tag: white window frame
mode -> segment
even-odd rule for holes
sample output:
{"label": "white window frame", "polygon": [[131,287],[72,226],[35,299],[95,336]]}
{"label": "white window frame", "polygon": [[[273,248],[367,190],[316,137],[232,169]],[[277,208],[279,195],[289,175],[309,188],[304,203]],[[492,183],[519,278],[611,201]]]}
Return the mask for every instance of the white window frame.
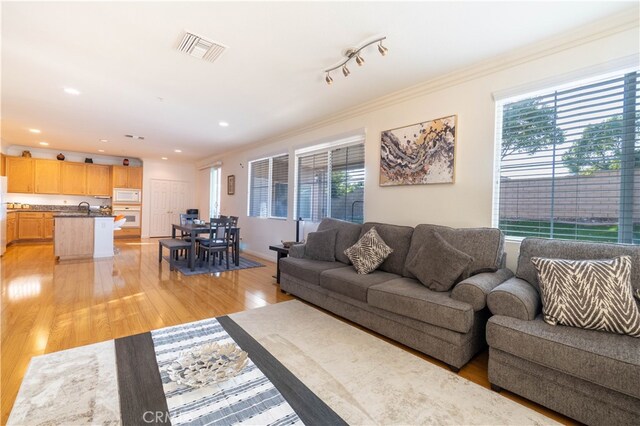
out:
{"label": "white window frame", "polygon": [[[327,152],[328,156],[327,166],[328,176],[331,174],[331,151],[340,148],[344,148],[364,144],[366,153],[366,141],[365,134],[359,134],[357,135],[329,142],[316,144],[295,150],[294,157],[294,188],[293,192],[294,210],[294,218],[298,219],[298,196],[299,158],[315,154]],[[327,211],[331,213],[331,180],[329,178],[327,188]]]}
{"label": "white window frame", "polygon": [[[640,58],[640,55],[636,54],[607,64],[598,65],[574,72],[563,76],[553,77],[522,86],[493,93],[495,108],[494,115],[495,119],[494,140],[494,157],[492,203],[492,215],[491,219],[492,227],[499,228],[500,218],[500,194],[503,112],[503,105],[554,91],[560,91],[570,88],[585,85],[619,75],[638,70],[637,63]],[[527,237],[509,235],[505,235],[505,240],[520,243]]]}
{"label": "white window frame", "polygon": [[[289,156],[288,152],[261,158],[259,158],[248,162],[248,169],[247,214],[248,217],[252,217],[266,219],[273,219],[284,220],[288,219],[288,213],[283,217],[271,215],[273,202],[272,198],[273,180],[272,182],[273,172],[273,160],[278,157]],[[268,177],[268,186],[267,209],[267,216],[259,216],[251,215],[251,187],[252,179],[251,173],[252,167],[252,163],[262,161],[269,160]],[[288,159],[287,173],[289,174],[290,164],[290,159]],[[287,198],[287,213],[288,209],[289,203]],[[290,179],[290,175],[288,179]]]}

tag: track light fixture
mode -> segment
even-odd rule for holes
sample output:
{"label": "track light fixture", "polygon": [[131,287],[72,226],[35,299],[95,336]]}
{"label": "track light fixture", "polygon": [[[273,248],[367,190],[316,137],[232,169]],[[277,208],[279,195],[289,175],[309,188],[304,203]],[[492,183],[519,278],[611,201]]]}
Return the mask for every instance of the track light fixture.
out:
{"label": "track light fixture", "polygon": [[327,84],[331,85],[333,82],[333,80],[329,73],[327,71],[325,80]]}
{"label": "track light fixture", "polygon": [[382,45],[382,40],[381,40],[378,45],[378,50],[382,56],[386,56],[388,49]]}
{"label": "track light fixture", "polygon": [[381,37],[366,43],[360,47],[347,49],[344,54],[346,58],[338,64],[325,70],[326,75],[325,80],[327,84],[331,85],[334,82],[329,73],[342,67],[342,74],[346,77],[350,74],[350,70],[346,67],[350,60],[354,59],[358,66],[362,66],[365,62],[364,58],[361,56],[360,52],[367,47],[373,44],[378,43],[377,49],[382,56],[386,56],[388,49],[382,45],[382,41],[386,39],[386,37]]}

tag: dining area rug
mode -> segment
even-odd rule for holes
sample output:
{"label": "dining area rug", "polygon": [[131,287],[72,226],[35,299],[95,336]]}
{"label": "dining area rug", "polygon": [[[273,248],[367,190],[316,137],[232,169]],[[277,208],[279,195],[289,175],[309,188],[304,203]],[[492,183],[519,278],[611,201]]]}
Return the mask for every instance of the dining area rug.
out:
{"label": "dining area rug", "polygon": [[[544,425],[557,423],[547,417],[331,316],[300,301],[294,300],[234,314],[171,327],[32,358],[9,419],[9,424],[141,424],[153,418],[153,423],[168,424],[440,424]],[[173,381],[169,369],[184,354],[210,342],[232,342],[247,352],[249,361],[238,375],[223,381],[196,388]]]}
{"label": "dining area rug", "polygon": [[[208,265],[205,261],[201,264],[196,260],[194,271],[188,266],[188,262],[186,259],[182,258],[173,261],[173,266],[185,276],[189,276],[202,274],[217,273],[251,268],[264,267],[265,265],[247,258],[240,256],[239,261],[239,265],[236,266],[234,262],[230,260],[229,269],[226,268],[226,262],[223,260],[222,264],[219,264],[218,259]],[[169,260],[168,256],[163,256],[163,258],[168,264]]]}

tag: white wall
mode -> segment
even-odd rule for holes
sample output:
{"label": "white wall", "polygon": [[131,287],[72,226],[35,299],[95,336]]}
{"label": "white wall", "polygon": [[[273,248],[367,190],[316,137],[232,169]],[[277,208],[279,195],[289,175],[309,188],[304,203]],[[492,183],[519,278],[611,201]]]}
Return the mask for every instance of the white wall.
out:
{"label": "white wall", "polygon": [[149,237],[151,197],[150,191],[152,179],[158,179],[180,181],[187,182],[190,186],[190,191],[186,196],[190,204],[197,208],[201,202],[198,201],[200,195],[195,165],[191,163],[179,163],[162,160],[147,159],[143,159],[144,168],[143,173],[142,221],[141,233],[144,238]]}
{"label": "white wall", "polygon": [[[243,240],[248,251],[267,257],[275,257],[268,249],[268,245],[295,237],[295,226],[293,220],[260,219],[247,217],[247,161],[268,155],[289,152],[291,157],[289,181],[289,218],[293,218],[293,157],[294,149],[362,128],[366,128],[366,145],[365,220],[387,222],[412,226],[421,223],[433,223],[457,227],[492,226],[492,193],[493,189],[495,106],[493,93],[572,73],[617,59],[638,54],[640,47],[638,26],[621,32],[597,37],[591,36],[569,48],[555,48],[545,56],[538,53],[526,61],[521,60],[507,68],[502,65],[509,62],[503,58],[492,65],[495,72],[488,72],[486,63],[477,77],[461,74],[460,81],[447,87],[433,85],[432,91],[422,88],[419,95],[404,93],[406,101],[380,99],[376,108],[361,108],[365,111],[360,113],[350,110],[344,119],[335,120],[324,125],[308,126],[310,130],[242,151],[214,157],[205,161],[222,160],[223,183],[230,174],[236,175],[236,195],[226,196],[226,187],[222,192],[222,213],[240,215]],[[378,186],[380,131],[457,113],[458,118],[455,175],[455,184],[382,187]],[[519,246],[518,242],[509,242],[507,246],[509,266],[514,268]],[[326,90],[340,90],[336,85]]]}

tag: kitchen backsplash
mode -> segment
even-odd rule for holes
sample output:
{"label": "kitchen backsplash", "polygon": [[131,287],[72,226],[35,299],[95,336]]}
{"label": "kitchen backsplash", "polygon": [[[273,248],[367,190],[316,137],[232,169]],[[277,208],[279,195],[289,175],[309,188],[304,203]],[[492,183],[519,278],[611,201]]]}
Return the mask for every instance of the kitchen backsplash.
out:
{"label": "kitchen backsplash", "polygon": [[[31,204],[23,204],[15,205],[14,203],[14,207],[9,206],[9,209],[36,211],[78,211],[78,205],[63,205]],[[25,210],[24,206],[29,206]],[[8,204],[13,204],[12,202]]]}
{"label": "kitchen backsplash", "polygon": [[111,205],[111,199],[99,199],[92,196],[53,195],[33,194],[26,194],[8,193],[5,198],[8,203],[16,203],[34,205],[46,205],[67,206],[77,207],[80,202],[88,202],[91,206]]}

